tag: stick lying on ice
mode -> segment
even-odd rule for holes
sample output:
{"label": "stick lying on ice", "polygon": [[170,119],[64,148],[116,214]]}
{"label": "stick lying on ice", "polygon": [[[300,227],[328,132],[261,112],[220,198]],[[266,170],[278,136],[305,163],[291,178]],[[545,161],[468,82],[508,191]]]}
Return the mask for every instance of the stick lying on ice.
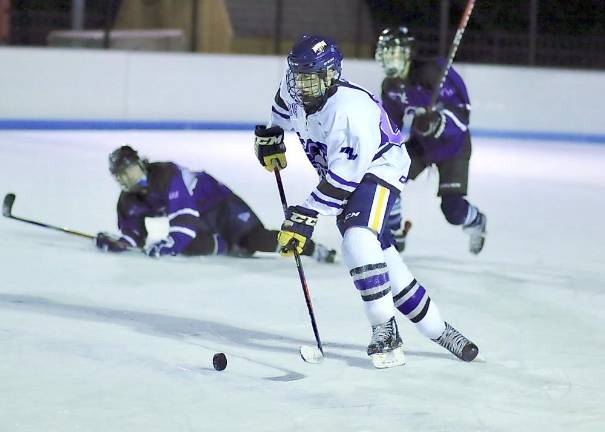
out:
{"label": "stick lying on ice", "polygon": [[59,231],[69,234],[90,239],[93,239],[97,236],[66,228],[52,225],[41,222],[28,219],[12,215],[12,209],[16,196],[14,193],[9,193],[4,197],[2,209],[2,213],[5,217],[34,225]]}

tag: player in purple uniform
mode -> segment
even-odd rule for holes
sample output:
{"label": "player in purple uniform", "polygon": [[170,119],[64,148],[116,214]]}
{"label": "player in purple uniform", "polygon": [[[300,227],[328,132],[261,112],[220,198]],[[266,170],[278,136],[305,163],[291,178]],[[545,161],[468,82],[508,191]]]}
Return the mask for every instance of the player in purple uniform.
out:
{"label": "player in purple uniform", "polygon": [[[469,127],[470,102],[466,87],[461,77],[454,69],[450,68],[433,110],[429,109],[434,86],[439,85],[439,78],[445,64],[444,59],[421,59],[414,56],[414,40],[406,27],[384,29],[377,42],[376,59],[383,68],[386,76],[382,84],[382,105],[401,130],[410,129],[410,138],[406,145],[412,162],[407,179],[415,179],[427,166],[436,165],[439,172],[438,194],[441,198],[441,209],[447,221],[454,225],[460,225],[470,237],[470,250],[474,255],[482,251],[486,233],[486,216],[466,200],[469,166],[471,154],[471,139]],[[401,251],[406,244],[399,207],[396,203],[390,221],[390,226],[397,241],[397,247]]]}
{"label": "player in purple uniform", "polygon": [[[193,172],[172,162],[150,162],[141,158],[135,150],[128,146],[122,146],[109,155],[110,172],[122,188],[117,207],[119,228],[122,234],[118,237],[105,233],[97,234],[96,245],[102,250],[120,252],[133,248],[142,248],[151,258],[167,255],[222,255],[249,256],[258,251],[275,253],[278,249],[277,235],[279,231],[266,229],[252,209],[226,186],[205,172]],[[147,237],[145,217],[167,217],[169,224],[168,236],[157,243],[145,246]],[[333,262],[336,252],[316,243],[312,243],[303,251],[303,255],[311,256],[321,262]]]}

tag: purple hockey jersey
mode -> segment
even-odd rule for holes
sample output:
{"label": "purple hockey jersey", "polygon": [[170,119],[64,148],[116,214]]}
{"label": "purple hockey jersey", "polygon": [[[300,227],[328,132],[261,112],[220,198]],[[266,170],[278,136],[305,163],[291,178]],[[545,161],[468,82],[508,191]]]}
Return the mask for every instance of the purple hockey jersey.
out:
{"label": "purple hockey jersey", "polygon": [[[411,131],[409,140],[406,145],[411,156],[422,158],[426,163],[438,162],[448,159],[458,154],[469,135],[470,101],[466,87],[461,76],[451,67],[438,97],[436,108],[445,114],[446,124],[443,133],[437,138],[420,136]],[[444,64],[444,59],[426,60],[415,59],[411,64],[408,76],[405,80],[398,78],[384,78],[382,85],[382,103],[385,110],[400,129],[409,131],[416,109],[420,107],[427,107],[430,102],[433,87],[438,79]]]}
{"label": "purple hockey jersey", "polygon": [[132,193],[122,192],[117,205],[118,219],[118,226],[122,234],[122,238],[135,247],[144,246],[147,236],[144,218],[166,216],[169,222],[169,235],[168,242],[172,245],[168,253],[177,254],[184,250],[187,246],[196,236],[199,230],[208,230],[209,222],[204,220],[204,215],[232,194],[230,189],[205,172],[194,172],[170,162],[156,162],[148,164],[148,187],[142,193]]}

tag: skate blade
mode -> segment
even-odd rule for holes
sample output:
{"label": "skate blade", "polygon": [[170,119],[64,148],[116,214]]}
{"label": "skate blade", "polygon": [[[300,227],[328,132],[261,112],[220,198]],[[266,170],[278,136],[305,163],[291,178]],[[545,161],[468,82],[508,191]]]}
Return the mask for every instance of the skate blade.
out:
{"label": "skate blade", "polygon": [[383,353],[378,353],[370,355],[371,360],[374,366],[379,369],[388,368],[399,366],[405,364],[405,357],[404,352],[402,346],[389,352]]}
{"label": "skate blade", "polygon": [[305,362],[314,364],[318,364],[322,362],[324,358],[323,353],[317,348],[304,345],[300,347],[300,353],[301,357]]}

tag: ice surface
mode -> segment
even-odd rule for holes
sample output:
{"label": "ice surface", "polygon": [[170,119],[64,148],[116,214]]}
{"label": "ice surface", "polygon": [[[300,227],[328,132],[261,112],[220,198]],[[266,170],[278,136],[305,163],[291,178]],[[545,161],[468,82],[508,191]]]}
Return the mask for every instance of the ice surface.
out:
{"label": "ice surface", "polygon": [[[320,365],[305,364],[299,357],[299,345],[315,343],[294,262],[267,254],[253,259],[207,258],[174,258],[154,260],[140,254],[115,255],[98,252],[89,241],[0,217],[0,431],[148,431],[453,431],[601,431],[605,420],[604,258],[605,146],[504,140],[475,140],[469,198],[488,215],[488,238],[481,256],[469,255],[465,234],[444,222],[435,193],[437,172],[426,172],[406,189],[405,210],[414,223],[404,258],[439,306],[443,316],[477,343],[487,362],[464,364],[421,335],[398,314],[408,364],[389,370],[374,370],[364,351],[371,335],[359,297],[341,263],[332,266],[303,260],[327,359]],[[170,160],[215,174],[252,205],[266,225],[278,227],[282,214],[274,178],[257,165],[248,132],[44,132],[0,132],[0,194],[17,193],[13,214],[88,232],[115,231],[115,201],[119,191],[107,172],[107,155],[113,148],[128,142],[152,160]],[[282,174],[291,203],[303,200],[317,179],[290,135],[287,168]],[[332,219],[321,219],[315,238],[336,248],[340,243]],[[229,364],[223,373],[212,369],[213,353],[226,352]]]}

